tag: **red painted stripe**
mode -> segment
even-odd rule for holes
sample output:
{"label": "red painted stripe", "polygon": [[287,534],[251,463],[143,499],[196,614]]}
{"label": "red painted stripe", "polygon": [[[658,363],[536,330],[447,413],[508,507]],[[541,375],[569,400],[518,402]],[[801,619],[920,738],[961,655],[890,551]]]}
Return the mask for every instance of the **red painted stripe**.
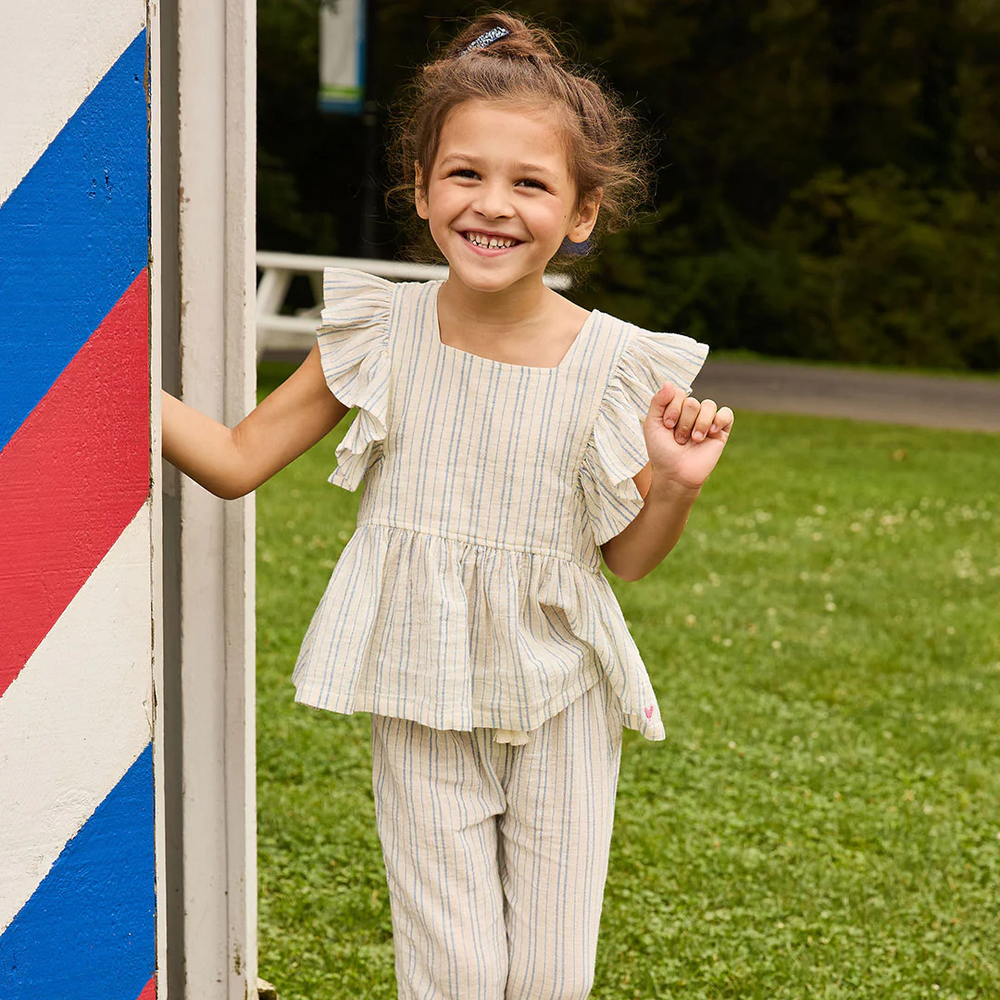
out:
{"label": "red painted stripe", "polygon": [[137,1000],[155,1000],[156,995],[155,982],[155,974],[145,986],[140,994],[137,998]]}
{"label": "red painted stripe", "polygon": [[143,270],[0,453],[0,696],[5,690],[141,506],[149,492],[149,426],[148,279]]}

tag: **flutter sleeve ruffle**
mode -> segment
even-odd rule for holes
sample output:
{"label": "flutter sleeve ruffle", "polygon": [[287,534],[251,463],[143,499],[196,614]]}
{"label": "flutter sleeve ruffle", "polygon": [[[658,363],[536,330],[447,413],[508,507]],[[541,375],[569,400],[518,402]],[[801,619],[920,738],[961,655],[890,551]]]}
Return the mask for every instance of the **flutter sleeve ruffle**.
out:
{"label": "flutter sleeve ruffle", "polygon": [[668,380],[687,394],[707,355],[708,346],[683,335],[651,332],[632,327],[630,339],[606,388],[581,470],[581,482],[586,506],[597,544],[601,545],[623,531],[634,519],[642,508],[642,499],[633,479],[647,463],[648,459],[642,427],[652,397]]}
{"label": "flutter sleeve ruffle", "polygon": [[323,371],[331,392],[344,405],[358,410],[351,426],[336,451],[338,466],[328,481],[348,490],[355,490],[380,452],[385,437],[390,385],[389,326],[394,285],[384,279],[361,272],[327,268],[324,272],[324,306],[317,335]]}

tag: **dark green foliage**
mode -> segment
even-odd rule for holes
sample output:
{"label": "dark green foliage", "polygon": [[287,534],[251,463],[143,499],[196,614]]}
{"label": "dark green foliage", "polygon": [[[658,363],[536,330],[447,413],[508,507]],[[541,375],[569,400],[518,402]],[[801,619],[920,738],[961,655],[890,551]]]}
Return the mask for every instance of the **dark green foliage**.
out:
{"label": "dark green foliage", "polygon": [[[1000,368],[996,251],[1000,187],[1000,5],[994,0],[904,0],[886,5],[850,0],[624,0],[589,4],[573,0],[526,0],[511,7],[567,35],[578,59],[596,66],[649,124],[656,141],[658,188],[647,218],[630,232],[606,241],[579,293],[580,301],[653,327],[683,330],[718,347],[741,347],[771,354],[932,367]],[[323,117],[316,109],[317,0],[260,0],[260,246],[353,254],[359,249],[362,126],[356,119]],[[454,17],[473,15],[485,5],[464,0],[381,0],[376,6],[375,97],[383,111],[415,68],[454,30]],[[382,220],[379,253],[389,257],[406,251],[394,225]]]}

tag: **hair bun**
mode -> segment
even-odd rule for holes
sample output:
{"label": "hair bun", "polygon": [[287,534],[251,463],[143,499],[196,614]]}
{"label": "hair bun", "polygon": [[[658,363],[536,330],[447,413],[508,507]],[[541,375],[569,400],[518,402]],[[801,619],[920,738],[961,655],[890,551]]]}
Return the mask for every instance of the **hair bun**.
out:
{"label": "hair bun", "polygon": [[[453,58],[475,55],[506,58],[523,58],[560,64],[563,60],[558,48],[547,32],[533,28],[514,16],[499,11],[476,18],[452,41],[447,50],[446,57]],[[490,40],[487,36],[498,33],[497,28],[506,31],[505,35]]]}

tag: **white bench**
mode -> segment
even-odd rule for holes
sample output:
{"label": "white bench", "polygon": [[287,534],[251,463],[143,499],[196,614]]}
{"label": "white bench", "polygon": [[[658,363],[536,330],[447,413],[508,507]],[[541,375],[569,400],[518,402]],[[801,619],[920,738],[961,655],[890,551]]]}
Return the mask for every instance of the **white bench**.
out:
{"label": "white bench", "polygon": [[[257,251],[256,264],[261,274],[256,293],[256,337],[258,362],[265,351],[284,351],[305,354],[314,341],[322,304],[322,276],[324,268],[333,267],[359,270],[392,280],[442,280],[448,277],[448,266],[361,258],[350,258]],[[313,293],[313,305],[291,315],[283,314],[282,310],[293,276],[308,275]],[[545,275],[545,284],[561,292],[571,287],[571,278],[566,274]]]}

